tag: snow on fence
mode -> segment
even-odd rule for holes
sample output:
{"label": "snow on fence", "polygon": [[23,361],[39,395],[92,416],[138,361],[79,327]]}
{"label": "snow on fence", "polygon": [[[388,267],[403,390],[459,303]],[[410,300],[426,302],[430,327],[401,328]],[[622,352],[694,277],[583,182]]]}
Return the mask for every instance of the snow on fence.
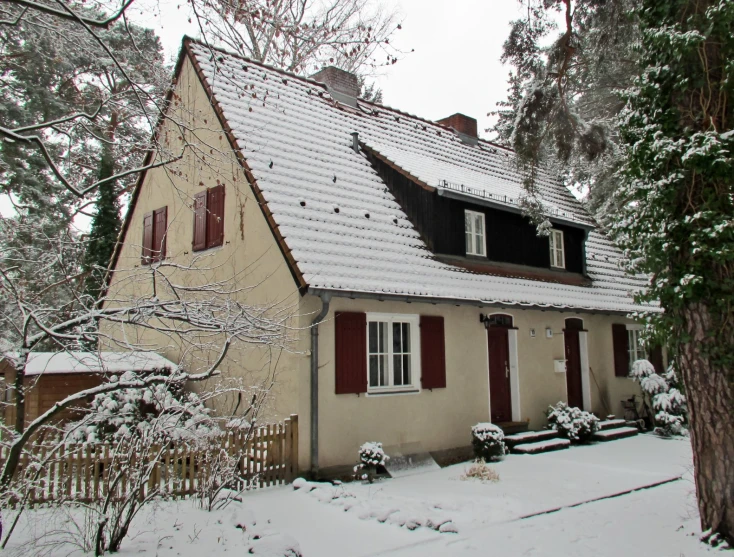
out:
{"label": "snow on fence", "polygon": [[[123,497],[138,488],[140,499],[157,494],[167,497],[181,498],[201,493],[227,478],[233,489],[241,490],[290,483],[298,474],[298,415],[292,415],[281,423],[260,426],[250,431],[225,432],[222,436],[204,442],[174,441],[164,445],[153,445],[140,452],[123,444],[96,443],[92,444],[65,443],[58,439],[46,438],[35,443],[22,455],[15,481],[25,483],[25,488],[16,492],[28,494],[26,503],[31,505],[64,501],[90,502],[106,498],[113,488],[112,498]],[[125,467],[144,471],[148,478],[142,482],[133,475],[120,473]],[[8,448],[4,446],[0,452],[0,467],[4,464]]]}

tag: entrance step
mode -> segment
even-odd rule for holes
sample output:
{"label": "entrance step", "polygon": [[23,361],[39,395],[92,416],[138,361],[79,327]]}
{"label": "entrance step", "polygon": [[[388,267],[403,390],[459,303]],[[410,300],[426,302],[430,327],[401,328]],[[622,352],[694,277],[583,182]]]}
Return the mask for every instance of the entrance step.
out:
{"label": "entrance step", "polygon": [[611,429],[618,428],[626,426],[626,421],[622,419],[613,419],[609,420],[599,421],[599,427],[600,431],[603,431]]}
{"label": "entrance step", "polygon": [[540,431],[527,431],[505,436],[505,442],[509,449],[522,444],[526,444],[558,438],[559,436],[557,432],[553,430],[544,430]]}
{"label": "entrance step", "polygon": [[524,422],[497,422],[493,424],[501,428],[506,436],[518,433],[525,432],[528,430],[528,423],[523,421]]}
{"label": "entrance step", "polygon": [[638,429],[634,427],[618,427],[600,431],[599,431],[592,437],[596,441],[609,441],[634,436],[638,434]]}
{"label": "entrance step", "polygon": [[558,450],[564,449],[568,448],[571,444],[569,440],[560,438],[552,439],[530,443],[523,443],[512,448],[512,452],[518,454],[535,454]]}

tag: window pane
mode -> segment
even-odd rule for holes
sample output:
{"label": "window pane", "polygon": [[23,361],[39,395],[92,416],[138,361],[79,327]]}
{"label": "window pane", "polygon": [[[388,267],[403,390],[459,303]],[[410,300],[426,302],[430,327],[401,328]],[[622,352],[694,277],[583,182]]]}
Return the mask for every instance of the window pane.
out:
{"label": "window pane", "polygon": [[472,230],[471,221],[471,216],[469,212],[465,211],[465,231],[467,234],[471,234]]}
{"label": "window pane", "polygon": [[388,369],[388,365],[387,355],[382,355],[379,357],[380,365],[380,379],[379,386],[384,386],[388,384],[387,377]]}
{"label": "window pane", "polygon": [[484,253],[484,247],[483,236],[477,235],[475,237],[476,246],[475,253],[478,255],[483,255]]}
{"label": "window pane", "polygon": [[378,351],[383,354],[386,350],[387,342],[387,332],[386,323],[382,322],[379,322],[379,338]]}
{"label": "window pane", "polygon": [[402,330],[403,348],[403,352],[410,353],[410,325],[407,323],[402,323]]}
{"label": "window pane", "polygon": [[465,233],[465,244],[466,244],[465,248],[467,253],[472,253],[472,236],[470,232]]}
{"label": "window pane", "polygon": [[378,334],[377,336],[378,322],[370,322],[368,326],[369,328],[369,353],[374,353],[378,352]]}
{"label": "window pane", "polygon": [[379,386],[379,364],[378,360],[379,356],[369,356],[369,386],[374,387]]}
{"label": "window pane", "polygon": [[402,378],[402,356],[396,355],[393,358],[393,385],[398,386],[403,385]]}
{"label": "window pane", "polygon": [[479,214],[475,214],[475,228],[474,230],[476,234],[482,234],[484,233],[483,224],[483,215]]}
{"label": "window pane", "polygon": [[393,323],[392,330],[393,328],[393,345],[392,349],[394,353],[402,352],[401,331],[401,323]]}
{"label": "window pane", "polygon": [[411,383],[410,355],[403,355],[403,384],[407,385]]}

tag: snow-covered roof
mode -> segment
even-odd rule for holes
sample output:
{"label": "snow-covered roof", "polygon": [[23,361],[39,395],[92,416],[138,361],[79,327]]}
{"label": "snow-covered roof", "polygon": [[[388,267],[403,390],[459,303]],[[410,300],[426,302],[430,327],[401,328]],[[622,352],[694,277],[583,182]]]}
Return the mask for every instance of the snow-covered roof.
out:
{"label": "snow-covered roof", "polygon": [[[475,145],[465,144],[451,129],[390,108],[359,100],[356,110],[332,100],[324,85],[220,51],[213,52],[203,45],[187,38],[185,45],[224,122],[224,127],[238,145],[275,226],[275,234],[283,242],[294,271],[310,289],[454,300],[483,303],[622,312],[641,310],[629,294],[644,286],[644,281],[626,275],[617,265],[621,254],[601,232],[592,229],[586,246],[588,274],[592,280],[589,287],[475,273],[436,260],[365,155],[352,150],[352,132],[358,132],[360,141],[435,188],[455,181],[481,192],[516,199],[521,192],[521,177],[514,166],[512,152],[481,140]],[[544,202],[565,219],[587,226],[594,224],[581,205],[558,180],[543,172],[539,184]]]}
{"label": "snow-covered roof", "polygon": [[[123,373],[127,371],[146,372],[166,368],[172,370],[177,369],[177,365],[157,353],[136,351],[122,352],[70,352],[39,352],[29,354],[25,370],[26,375],[85,373]],[[7,352],[4,356],[11,364],[18,358],[17,354]]]}
{"label": "snow-covered roof", "polygon": [[[497,206],[519,209],[520,200],[526,196],[521,175],[518,173],[512,152],[503,148],[484,143],[473,146],[463,145],[454,152],[441,150],[441,145],[408,144],[400,145],[375,142],[369,139],[362,142],[366,147],[402,170],[431,187],[459,192],[469,197],[475,197],[494,202]],[[546,172],[542,171],[535,182],[547,216],[587,227],[595,225],[589,215],[566,188]]]}

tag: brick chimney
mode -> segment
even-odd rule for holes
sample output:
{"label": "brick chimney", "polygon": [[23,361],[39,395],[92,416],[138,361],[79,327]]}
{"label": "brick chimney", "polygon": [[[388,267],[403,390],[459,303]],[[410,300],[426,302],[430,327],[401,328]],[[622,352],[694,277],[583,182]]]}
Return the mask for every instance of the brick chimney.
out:
{"label": "brick chimney", "polygon": [[356,107],[356,101],[359,96],[360,89],[358,79],[356,75],[330,65],[309,77],[326,85],[328,90],[334,99],[345,104]]}
{"label": "brick chimney", "polygon": [[457,113],[437,121],[437,123],[453,128],[461,136],[466,136],[475,140],[478,140],[477,120],[460,113]]}

